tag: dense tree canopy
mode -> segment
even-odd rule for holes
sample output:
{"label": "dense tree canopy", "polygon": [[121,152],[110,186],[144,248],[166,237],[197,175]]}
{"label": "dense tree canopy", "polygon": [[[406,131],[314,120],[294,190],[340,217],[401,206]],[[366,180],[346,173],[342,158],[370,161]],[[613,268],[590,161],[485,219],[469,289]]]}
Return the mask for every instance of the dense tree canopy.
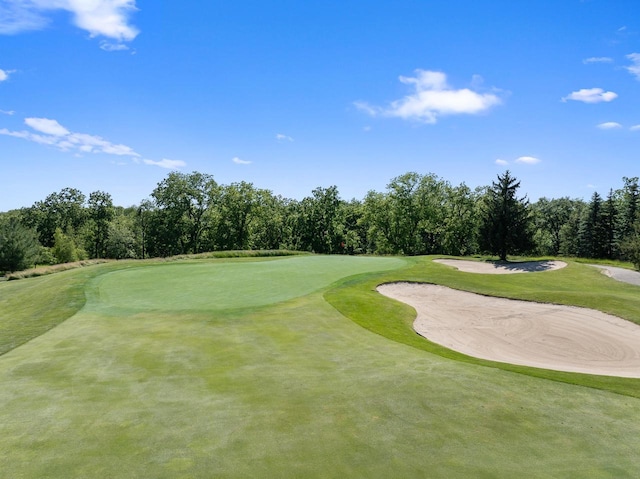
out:
{"label": "dense tree canopy", "polygon": [[0,214],[0,272],[31,266],[38,262],[64,262],[87,258],[141,258],[237,249],[285,249],[332,254],[441,254],[464,255],[488,252],[504,259],[513,254],[565,255],[636,260],[640,255],[640,190],[637,177],[624,178],[621,189],[610,191],[605,200],[596,192],[589,201],[566,198],[552,199],[542,198],[532,204],[516,195],[520,182],[507,171],[488,187],[472,190],[464,184],[456,186],[432,174],[406,173],[392,179],[383,191],[369,191],[363,200],[344,201],[335,186],[318,187],[302,200],[284,198],[244,181],[221,186],[209,174],[171,172],[141,203],[125,208],[114,205],[110,193],[97,191],[86,196],[75,188],[65,188],[21,210]]}

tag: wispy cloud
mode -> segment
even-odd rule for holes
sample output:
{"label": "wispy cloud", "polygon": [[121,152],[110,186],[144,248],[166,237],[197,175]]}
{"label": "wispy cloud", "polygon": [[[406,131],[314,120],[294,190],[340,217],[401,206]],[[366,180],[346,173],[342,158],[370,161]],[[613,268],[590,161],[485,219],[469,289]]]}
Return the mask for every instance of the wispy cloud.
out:
{"label": "wispy cloud", "polygon": [[521,156],[514,161],[517,163],[532,165],[536,164],[541,162],[542,161],[538,158],[530,156]]}
{"label": "wispy cloud", "polygon": [[[530,156],[521,156],[512,161],[516,163],[522,164],[533,165],[541,162],[542,161],[538,158]],[[502,159],[496,159],[494,164],[501,166],[505,166],[509,165],[509,161]]]}
{"label": "wispy cloud", "polygon": [[591,103],[610,102],[619,96],[616,93],[611,91],[605,91],[601,88],[592,88],[588,89],[583,89],[573,92],[567,96],[562,98],[563,103],[569,100],[579,101],[586,103]]}
{"label": "wispy cloud", "polygon": [[630,73],[636,77],[636,79],[640,80],[640,53],[631,53],[625,57],[632,61],[632,65],[625,67]]}
{"label": "wispy cloud", "polygon": [[[24,119],[24,123],[33,131],[26,130],[12,131],[5,128],[0,128],[0,135],[8,136],[23,139],[35,143],[56,148],[65,152],[71,152],[78,156],[89,153],[113,155],[120,157],[128,157],[137,163],[142,163],[169,169],[176,169],[186,166],[185,161],[164,159],[157,161],[146,159],[141,159],[141,155],[127,145],[113,143],[99,136],[83,133],[73,132],[53,119],[32,117]],[[5,112],[0,109],[1,113],[12,114],[14,112]]]}
{"label": "wispy cloud", "polygon": [[597,128],[604,130],[618,129],[623,128],[621,124],[617,122],[605,122],[597,125]]}
{"label": "wispy cloud", "polygon": [[143,159],[142,161],[144,164],[156,166],[167,169],[178,169],[182,168],[186,166],[186,162],[181,160],[177,160],[163,159],[159,161],[155,161],[147,159]]}
{"label": "wispy cloud", "polygon": [[388,107],[374,106],[362,101],[353,102],[355,106],[362,111],[372,116],[398,117],[407,120],[415,120],[431,124],[435,124],[440,116],[466,114],[477,114],[482,113],[501,103],[501,99],[493,93],[480,93],[467,88],[455,89],[448,85],[446,74],[438,71],[429,71],[417,69],[414,77],[399,76],[399,81],[412,87],[414,91],[410,94],[401,99],[391,102]]}
{"label": "wispy cloud", "polygon": [[0,110],[0,113],[3,114],[11,116],[15,114],[15,111],[11,110]]}
{"label": "wispy cloud", "polygon": [[613,59],[609,57],[591,57],[583,60],[584,65],[585,64],[598,63],[612,63]]}
{"label": "wispy cloud", "polygon": [[124,51],[129,50],[129,48],[126,44],[122,43],[113,43],[105,41],[101,41],[103,42],[100,42],[100,47],[102,50],[110,52],[115,51]]}
{"label": "wispy cloud", "polygon": [[0,82],[2,82],[8,80],[11,74],[15,72],[15,70],[6,70],[0,69]]}
{"label": "wispy cloud", "polygon": [[632,131],[640,131],[640,124],[636,125],[634,125],[629,128]]}
{"label": "wispy cloud", "polygon": [[77,0],[1,0],[0,5],[0,34],[13,34],[46,28],[50,21],[49,17],[53,11],[62,10],[72,13],[73,24],[89,33],[91,37],[103,36],[120,42],[133,40],[140,31],[129,23],[130,15],[137,10],[135,0],[93,0],[89,1]]}
{"label": "wispy cloud", "polygon": [[78,153],[101,153],[122,156],[138,157],[141,156],[131,148],[122,144],[115,144],[106,140],[99,136],[74,132],[70,131],[55,120],[44,118],[25,118],[24,123],[35,131],[11,131],[5,128],[0,129],[0,134],[23,139],[40,144],[55,147],[62,151],[74,151]]}
{"label": "wispy cloud", "polygon": [[39,30],[45,28],[49,21],[41,14],[39,9],[31,1],[11,0],[0,1],[0,34],[10,35],[32,30]]}
{"label": "wispy cloud", "polygon": [[55,120],[44,118],[27,118],[23,121],[26,125],[37,131],[48,135],[59,136],[64,136],[70,134],[69,130],[68,130]]}
{"label": "wispy cloud", "polygon": [[276,134],[276,140],[280,142],[292,142],[295,140],[290,136],[282,134]]}
{"label": "wispy cloud", "polygon": [[241,159],[238,157],[234,157],[232,160],[233,163],[240,165],[248,165],[252,163],[251,161]]}

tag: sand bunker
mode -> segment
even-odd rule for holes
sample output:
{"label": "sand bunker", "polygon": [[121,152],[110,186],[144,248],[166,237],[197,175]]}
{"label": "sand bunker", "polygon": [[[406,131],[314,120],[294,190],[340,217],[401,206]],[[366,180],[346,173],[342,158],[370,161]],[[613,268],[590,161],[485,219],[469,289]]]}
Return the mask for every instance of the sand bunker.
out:
{"label": "sand bunker", "polygon": [[589,309],[496,298],[460,291],[437,285],[405,283],[379,285],[378,291],[384,295],[411,305],[418,313],[413,327],[419,334],[436,343],[471,356],[501,362],[564,371],[614,376],[640,378],[640,326],[613,316]]}
{"label": "sand bunker", "polygon": [[461,271],[465,272],[485,274],[509,274],[531,272],[539,272],[555,270],[568,266],[565,262],[559,261],[541,261],[519,262],[508,263],[500,262],[486,262],[466,260],[450,259],[436,259],[434,262],[454,267]]}

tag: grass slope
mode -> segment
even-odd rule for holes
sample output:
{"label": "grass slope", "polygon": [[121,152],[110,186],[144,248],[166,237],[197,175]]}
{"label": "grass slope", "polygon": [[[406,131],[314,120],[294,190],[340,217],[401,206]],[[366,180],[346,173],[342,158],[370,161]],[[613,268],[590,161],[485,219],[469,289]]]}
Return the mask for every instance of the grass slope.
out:
{"label": "grass slope", "polygon": [[[189,310],[185,300],[176,310],[160,291],[173,291],[164,281],[199,291],[201,280],[189,262],[168,272],[157,266],[120,271],[97,267],[87,281],[88,303],[81,311],[48,332],[0,357],[0,476],[28,478],[55,477],[189,478],[194,477],[431,477],[526,478],[559,477],[635,477],[640,467],[640,399],[451,360],[365,330],[346,318],[322,298],[332,280],[361,272],[326,295],[341,298],[341,306],[359,303],[373,277],[422,276],[430,262],[418,259],[407,268],[378,273],[364,273],[402,266],[373,257],[366,267],[352,263],[339,267],[332,259],[304,260],[295,267],[307,276],[324,276],[307,295],[308,286],[297,286],[299,295],[280,302],[248,306],[230,297],[224,307],[216,300]],[[133,279],[148,283],[163,308],[140,305],[128,310],[110,292]],[[272,283],[290,287],[290,271],[277,260],[263,263],[281,272],[268,277]],[[224,277],[247,277],[244,261],[231,261]],[[60,292],[71,282],[82,282],[82,270],[58,277]],[[363,303],[375,317],[379,308],[404,309],[391,301],[375,304],[368,300]],[[227,297],[243,296],[245,289],[226,289]],[[22,288],[29,288],[32,280],[22,280]],[[37,300],[39,292],[35,287],[30,298]],[[213,276],[219,263],[210,264]],[[250,280],[244,286],[253,292]]]}

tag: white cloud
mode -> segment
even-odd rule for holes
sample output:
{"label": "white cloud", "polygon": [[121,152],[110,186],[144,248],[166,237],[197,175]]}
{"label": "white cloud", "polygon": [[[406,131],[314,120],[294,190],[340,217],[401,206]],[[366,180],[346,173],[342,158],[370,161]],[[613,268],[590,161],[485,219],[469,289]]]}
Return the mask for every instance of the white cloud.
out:
{"label": "white cloud", "polygon": [[234,157],[232,160],[233,163],[241,165],[247,165],[252,163],[252,162],[247,160],[243,160],[238,157]]}
{"label": "white cloud", "polygon": [[122,43],[111,43],[106,41],[102,41],[100,44],[100,48],[105,51],[111,52],[114,51],[123,51],[130,50],[128,46]]}
{"label": "white cloud", "polygon": [[149,165],[158,166],[162,168],[169,169],[178,169],[186,166],[185,162],[181,160],[177,160],[163,159],[159,161],[155,161],[147,159],[142,159],[143,163]]}
{"label": "white cloud", "polygon": [[613,59],[609,57],[591,57],[583,60],[584,65],[585,64],[596,63],[612,63]]}
{"label": "white cloud", "polygon": [[276,134],[276,137],[277,141],[282,142],[286,141],[291,142],[295,141],[294,140],[293,138],[287,135],[281,134]]}
{"label": "white cloud", "polygon": [[0,110],[0,113],[3,114],[11,116],[15,114],[15,111],[11,110]]}
{"label": "white cloud", "polygon": [[32,30],[38,30],[46,27],[48,22],[46,18],[42,16],[32,3],[25,0],[5,0],[0,2],[0,34],[5,34],[9,35]]}
{"label": "white cloud", "polygon": [[619,96],[616,93],[611,91],[606,92],[600,88],[593,88],[589,89],[583,89],[573,92],[569,95],[562,98],[563,103],[569,100],[580,101],[586,103],[590,103],[609,102],[613,100]]}
{"label": "white cloud", "polygon": [[631,60],[633,64],[631,66],[625,67],[630,73],[636,77],[636,79],[640,80],[640,53],[632,53],[628,55],[626,55],[627,58]]}
{"label": "white cloud", "polygon": [[618,129],[623,128],[621,124],[617,122],[605,122],[597,125],[597,128],[604,130]]}
{"label": "white cloud", "polygon": [[39,132],[55,136],[64,136],[69,134],[70,132],[55,120],[48,119],[44,118],[26,118],[24,121],[26,125]]}
{"label": "white cloud", "polygon": [[630,127],[630,130],[633,131],[640,131],[640,124],[636,125],[634,125]]}
{"label": "white cloud", "polygon": [[501,159],[496,159],[495,162],[496,165],[503,166],[507,166],[509,164],[508,161]]}
{"label": "white cloud", "polygon": [[0,69],[0,82],[8,80],[9,76],[9,72],[8,72],[4,70]]}
{"label": "white cloud", "polygon": [[132,12],[137,10],[135,0],[3,0],[0,4],[0,33],[7,34],[15,34],[20,32],[45,28],[49,22],[47,15],[50,11],[63,10],[70,12],[73,16],[73,23],[78,27],[89,32],[91,37],[103,36],[114,39],[120,42],[133,40],[139,32],[136,28],[129,24],[129,18]]}
{"label": "white cloud", "polygon": [[436,71],[428,71],[417,69],[415,77],[408,77],[400,76],[399,81],[414,88],[413,93],[393,102],[386,108],[369,105],[368,103],[360,101],[353,103],[357,108],[372,116],[381,116],[397,117],[409,120],[416,120],[432,124],[437,122],[439,116],[462,114],[479,114],[502,102],[499,97],[491,93],[478,93],[467,88],[459,89],[453,89],[448,85],[446,74]]}
{"label": "white cloud", "polygon": [[517,163],[522,163],[531,165],[539,163],[541,160],[535,157],[529,156],[521,156],[514,161]]}
{"label": "white cloud", "polygon": [[52,146],[64,151],[73,151],[81,153],[101,153],[120,156],[140,157],[132,148],[122,144],[115,144],[106,140],[99,136],[81,133],[71,132],[55,120],[44,118],[26,118],[23,122],[38,133],[23,131],[11,131],[4,128],[0,130],[0,134],[23,139],[40,144]]}

